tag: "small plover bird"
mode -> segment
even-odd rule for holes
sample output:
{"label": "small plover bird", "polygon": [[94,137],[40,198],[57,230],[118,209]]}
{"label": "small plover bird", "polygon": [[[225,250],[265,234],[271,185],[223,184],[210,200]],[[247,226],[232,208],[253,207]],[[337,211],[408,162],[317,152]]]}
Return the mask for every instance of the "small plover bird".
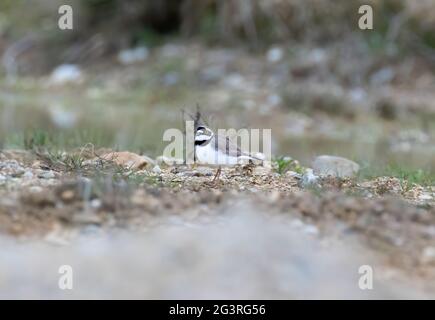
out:
{"label": "small plover bird", "polygon": [[254,156],[247,152],[241,150],[236,144],[232,142],[228,136],[223,136],[217,135],[209,128],[203,125],[199,125],[196,129],[195,136],[195,161],[201,164],[214,165],[220,166],[213,180],[214,182],[219,176],[221,172],[221,166],[231,166],[252,161],[263,161],[258,157]]}

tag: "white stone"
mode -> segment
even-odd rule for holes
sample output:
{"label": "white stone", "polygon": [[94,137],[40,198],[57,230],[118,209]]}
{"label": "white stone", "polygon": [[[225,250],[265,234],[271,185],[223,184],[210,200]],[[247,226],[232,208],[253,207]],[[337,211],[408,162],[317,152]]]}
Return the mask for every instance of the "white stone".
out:
{"label": "white stone", "polygon": [[284,53],[282,49],[278,47],[273,47],[267,51],[267,60],[272,63],[282,60]]}
{"label": "white stone", "polygon": [[163,78],[163,81],[166,86],[172,86],[178,83],[179,79],[179,74],[176,72],[168,72],[170,73],[166,73]]}
{"label": "white stone", "polygon": [[313,169],[309,168],[307,168],[301,178],[301,182],[300,183],[301,187],[305,188],[310,187],[314,187],[318,186],[318,181],[319,177],[313,173]]}
{"label": "white stone", "polygon": [[94,209],[97,209],[101,207],[102,205],[102,201],[99,199],[94,199],[90,201],[90,207]]}
{"label": "white stone", "polygon": [[267,102],[270,106],[275,107],[281,104],[282,103],[282,99],[279,95],[275,94],[274,94],[267,96]]}
{"label": "white stone", "polygon": [[429,195],[431,194],[425,193],[423,194],[422,194],[418,197],[420,201],[421,200],[432,200],[433,198],[433,196]]}
{"label": "white stone", "polygon": [[346,177],[355,177],[359,170],[359,165],[356,163],[348,159],[342,157],[326,155],[322,155],[317,157],[313,162],[313,168],[314,174],[321,176],[331,176],[343,178]]}
{"label": "white stone", "polygon": [[373,74],[370,78],[370,80],[371,84],[376,85],[383,85],[392,81],[395,75],[395,73],[393,69],[389,67],[387,67],[381,69]]}
{"label": "white stone", "polygon": [[140,47],[139,47],[123,50],[119,52],[118,56],[118,60],[121,64],[126,65],[132,64],[145,61],[148,57],[149,53],[147,48],[142,46]]}
{"label": "white stone", "polygon": [[154,173],[159,174],[162,172],[161,168],[157,165],[156,164],[152,170]]}
{"label": "white stone", "polygon": [[28,179],[32,179],[34,176],[32,172],[28,170],[23,174],[23,178]]}
{"label": "white stone", "polygon": [[77,83],[81,82],[83,78],[83,75],[81,70],[78,65],[70,64],[63,64],[54,69],[50,77],[50,82],[54,84]]}

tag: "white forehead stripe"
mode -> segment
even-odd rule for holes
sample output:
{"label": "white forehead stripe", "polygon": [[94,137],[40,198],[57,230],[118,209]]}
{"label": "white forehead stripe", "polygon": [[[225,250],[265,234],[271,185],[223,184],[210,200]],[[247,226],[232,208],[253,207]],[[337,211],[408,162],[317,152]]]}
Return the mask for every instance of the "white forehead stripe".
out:
{"label": "white forehead stripe", "polygon": [[201,134],[199,136],[198,134],[195,138],[195,141],[200,141],[209,140],[211,137],[209,135]]}

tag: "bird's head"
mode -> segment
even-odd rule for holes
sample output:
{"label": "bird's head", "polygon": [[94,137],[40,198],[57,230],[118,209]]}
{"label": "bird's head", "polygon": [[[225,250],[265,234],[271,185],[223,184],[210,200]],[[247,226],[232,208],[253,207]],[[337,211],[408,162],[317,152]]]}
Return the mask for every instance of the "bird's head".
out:
{"label": "bird's head", "polygon": [[212,130],[205,126],[201,125],[196,128],[195,137],[195,145],[204,145],[206,144],[213,138],[214,134]]}

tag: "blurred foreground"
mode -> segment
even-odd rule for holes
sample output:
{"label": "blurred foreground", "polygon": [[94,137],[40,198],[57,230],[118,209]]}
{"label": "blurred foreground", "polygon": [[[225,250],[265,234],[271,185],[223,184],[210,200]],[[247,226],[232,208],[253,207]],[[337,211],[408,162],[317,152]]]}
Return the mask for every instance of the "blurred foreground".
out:
{"label": "blurred foreground", "polygon": [[[74,240],[70,245],[54,246],[45,242],[36,241],[31,244],[16,243],[10,239],[1,239],[0,266],[0,298],[60,298],[111,299],[115,298],[148,299],[322,299],[405,298],[435,298],[434,288],[417,277],[403,275],[403,271],[386,265],[383,260],[364,249],[355,241],[337,241],[319,240],[310,227],[300,221],[281,216],[272,218],[248,203],[238,202],[214,212],[214,221],[187,222],[176,216],[161,220],[146,232],[140,234],[122,231],[101,234],[91,229]],[[74,290],[61,290],[58,286],[58,267],[66,264],[73,268]],[[358,286],[360,265],[373,266],[375,279],[373,290],[361,290]]]}

